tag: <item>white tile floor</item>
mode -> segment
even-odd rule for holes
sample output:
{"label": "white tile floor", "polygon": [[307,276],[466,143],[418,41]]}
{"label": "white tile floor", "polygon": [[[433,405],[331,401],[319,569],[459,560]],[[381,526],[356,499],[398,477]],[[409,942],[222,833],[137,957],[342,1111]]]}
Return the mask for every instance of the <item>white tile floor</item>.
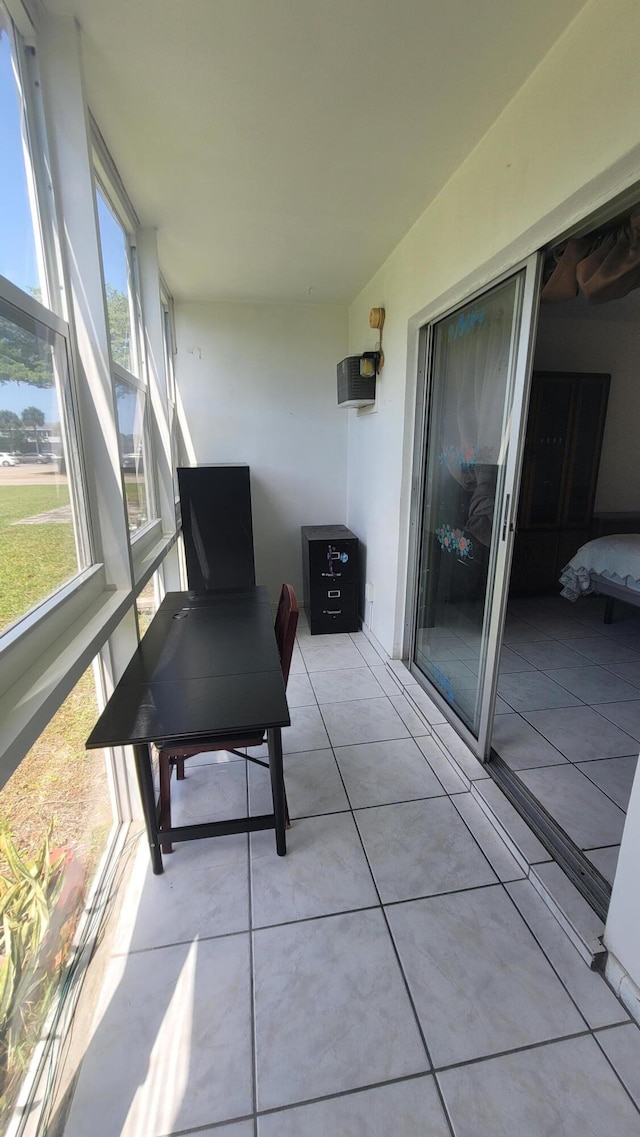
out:
{"label": "white tile floor", "polygon": [[582,598],[574,604],[558,597],[511,600],[498,689],[510,712],[496,714],[493,739],[495,749],[609,882],[613,881],[624,820],[638,756],[640,736],[640,614],[628,605],[616,604],[613,624],[603,624],[604,598]]}
{"label": "white tile floor", "polygon": [[[640,1133],[640,1033],[600,976],[587,968],[481,809],[464,770],[458,773],[445,754],[449,734],[429,700],[422,700],[425,718],[418,715],[364,637],[313,637],[301,626],[291,682],[292,727],[287,733],[285,767],[292,823],[286,858],[277,858],[272,832],[177,845],[162,877],[152,877],[144,845],[138,847],[65,1133],[67,1137],[153,1137],[207,1133],[228,1137],[599,1137],[637,1137]],[[263,812],[267,789],[262,769],[208,755],[188,763],[186,781],[173,785],[177,820],[234,810],[240,797],[252,811]],[[493,782],[475,781],[489,798]]]}

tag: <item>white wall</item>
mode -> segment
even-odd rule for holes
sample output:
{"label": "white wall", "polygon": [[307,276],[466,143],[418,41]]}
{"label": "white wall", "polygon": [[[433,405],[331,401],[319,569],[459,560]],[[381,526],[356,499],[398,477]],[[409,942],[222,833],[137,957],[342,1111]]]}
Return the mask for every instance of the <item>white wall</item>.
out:
{"label": "white wall", "polygon": [[350,310],[350,353],[370,347],[376,334],[368,329],[368,312],[371,306],[385,306],[387,318],[384,334],[386,364],[380,381],[377,413],[364,416],[350,410],[348,523],[366,543],[367,577],[375,586],[375,599],[368,617],[373,633],[388,651],[398,654],[402,640],[408,533],[416,330],[413,325],[446,306],[445,294],[456,300],[560,234],[588,212],[638,180],[637,149],[640,145],[640,84],[638,80],[637,43],[640,36],[640,7],[635,0],[591,0],[461,167],[353,303]]}
{"label": "white wall", "polygon": [[253,518],[257,581],[268,586],[274,602],[283,579],[290,581],[302,597],[300,525],[308,524],[346,523],[347,411],[337,408],[336,365],[347,353],[347,310],[340,306],[246,304],[222,303],[177,303],[175,310],[177,347],[176,378],[195,463],[217,462],[248,463],[251,470]]}
{"label": "white wall", "polygon": [[595,502],[596,511],[640,511],[640,447],[637,440],[640,435],[640,292],[634,294],[638,299],[637,321],[616,318],[618,305],[614,302],[600,309],[590,317],[563,318],[560,305],[554,305],[549,316],[543,307],[536,345],[535,366],[540,369],[603,372],[612,374],[600,469]]}

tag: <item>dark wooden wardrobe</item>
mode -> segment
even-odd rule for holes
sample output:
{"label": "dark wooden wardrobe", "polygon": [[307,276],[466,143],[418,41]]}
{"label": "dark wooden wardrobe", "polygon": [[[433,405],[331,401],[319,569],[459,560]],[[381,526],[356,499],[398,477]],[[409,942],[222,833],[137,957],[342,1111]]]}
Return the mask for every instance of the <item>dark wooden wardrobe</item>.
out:
{"label": "dark wooden wardrobe", "polygon": [[527,425],[523,470],[511,580],[511,596],[558,593],[560,571],[580,546],[590,539],[596,489],[610,382],[609,374],[564,372],[534,372]]}

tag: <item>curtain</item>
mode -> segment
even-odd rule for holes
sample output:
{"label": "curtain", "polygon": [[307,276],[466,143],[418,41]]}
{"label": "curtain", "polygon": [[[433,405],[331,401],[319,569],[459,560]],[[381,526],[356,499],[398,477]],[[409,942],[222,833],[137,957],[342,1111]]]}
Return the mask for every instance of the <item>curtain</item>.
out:
{"label": "curtain", "polygon": [[541,301],[555,303],[574,299],[580,292],[591,304],[603,304],[621,298],[640,286],[640,206],[636,206],[623,222],[608,226],[579,238],[571,238],[551,251],[545,265],[545,283],[541,293]]}

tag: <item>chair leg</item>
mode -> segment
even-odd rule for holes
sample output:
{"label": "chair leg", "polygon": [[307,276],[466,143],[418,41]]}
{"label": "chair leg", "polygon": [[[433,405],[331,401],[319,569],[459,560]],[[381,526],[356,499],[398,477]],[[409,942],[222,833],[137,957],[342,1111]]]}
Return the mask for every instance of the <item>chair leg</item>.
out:
{"label": "chair leg", "polygon": [[176,769],[176,776],[177,780],[184,780],[185,776],[185,769],[184,758],[177,756],[174,758],[174,762]]}
{"label": "chair leg", "polygon": [[[171,768],[169,756],[162,753],[159,754],[159,781],[160,785],[159,806],[159,827],[161,831],[171,828],[171,797],[170,790]],[[173,847],[171,843],[162,843],[161,848],[163,853],[173,853]]]}

